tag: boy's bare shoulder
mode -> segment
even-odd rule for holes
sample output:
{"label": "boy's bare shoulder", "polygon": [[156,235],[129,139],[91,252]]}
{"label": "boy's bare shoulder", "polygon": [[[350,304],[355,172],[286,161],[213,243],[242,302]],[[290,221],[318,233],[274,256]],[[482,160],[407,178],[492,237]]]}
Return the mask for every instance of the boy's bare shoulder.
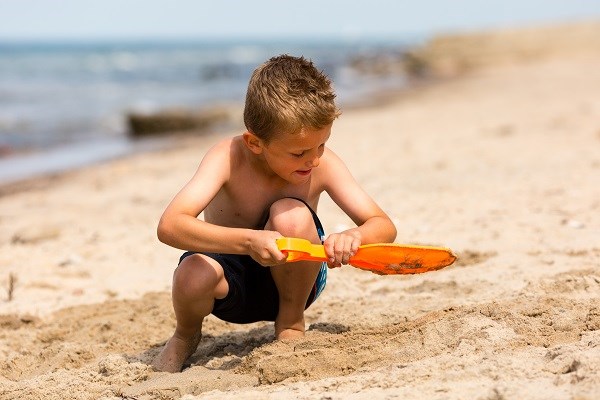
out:
{"label": "boy's bare shoulder", "polygon": [[324,180],[331,179],[336,179],[341,169],[342,171],[347,169],[343,160],[332,150],[326,147],[323,155],[321,159],[320,170],[322,176]]}
{"label": "boy's bare shoulder", "polygon": [[189,183],[193,186],[202,186],[209,182],[221,185],[229,180],[231,163],[231,150],[234,145],[235,137],[230,137],[219,141],[210,147],[203,156],[196,172]]}
{"label": "boy's bare shoulder", "polygon": [[231,159],[239,156],[235,155],[240,151],[235,149],[239,147],[239,142],[240,140],[238,136],[230,137],[221,140],[208,149],[203,158],[201,164],[208,164],[223,163],[227,164],[231,163]]}
{"label": "boy's bare shoulder", "polygon": [[330,148],[326,146],[324,152],[323,156],[327,162],[333,162],[337,163],[338,162],[342,162],[342,159]]}

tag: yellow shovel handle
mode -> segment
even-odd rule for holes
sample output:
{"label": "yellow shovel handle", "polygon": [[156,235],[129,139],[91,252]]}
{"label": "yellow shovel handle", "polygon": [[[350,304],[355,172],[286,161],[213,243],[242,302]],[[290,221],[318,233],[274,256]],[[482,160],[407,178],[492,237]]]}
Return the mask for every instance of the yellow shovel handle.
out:
{"label": "yellow shovel handle", "polygon": [[327,259],[323,245],[313,244],[309,241],[305,239],[284,237],[276,240],[279,250],[288,254],[287,261],[307,260],[320,261],[326,261]]}

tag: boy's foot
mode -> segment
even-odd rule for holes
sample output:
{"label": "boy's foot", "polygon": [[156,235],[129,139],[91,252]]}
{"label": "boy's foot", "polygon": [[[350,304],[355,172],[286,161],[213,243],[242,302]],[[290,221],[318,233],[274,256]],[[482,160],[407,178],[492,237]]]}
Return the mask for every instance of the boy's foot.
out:
{"label": "boy's foot", "polygon": [[153,360],[152,365],[157,371],[168,372],[180,372],[184,363],[196,350],[201,338],[201,333],[199,332],[189,339],[185,339],[178,336],[174,335],[169,339],[157,357]]}

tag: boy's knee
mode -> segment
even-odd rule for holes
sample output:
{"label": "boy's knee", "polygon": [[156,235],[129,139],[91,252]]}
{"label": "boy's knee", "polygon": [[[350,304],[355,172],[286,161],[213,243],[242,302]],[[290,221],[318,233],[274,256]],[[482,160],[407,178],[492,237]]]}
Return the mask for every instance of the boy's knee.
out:
{"label": "boy's knee", "polygon": [[173,284],[173,290],[182,296],[189,297],[201,297],[207,294],[212,294],[223,276],[222,270],[216,269],[208,259],[208,257],[200,254],[192,254],[184,259],[177,268],[174,273]]}
{"label": "boy's knee", "polygon": [[298,200],[290,198],[284,198],[273,203],[270,208],[269,221],[271,228],[279,232],[284,235],[291,236],[305,236],[307,231],[314,231],[314,224],[311,212],[304,203]]}

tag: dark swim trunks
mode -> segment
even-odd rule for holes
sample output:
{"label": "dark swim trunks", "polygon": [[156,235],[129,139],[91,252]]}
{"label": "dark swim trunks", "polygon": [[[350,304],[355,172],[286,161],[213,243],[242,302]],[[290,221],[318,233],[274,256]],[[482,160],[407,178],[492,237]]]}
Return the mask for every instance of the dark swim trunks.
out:
{"label": "dark swim trunks", "polygon": [[[274,321],[278,313],[279,301],[278,291],[270,272],[270,268],[264,267],[247,255],[239,255],[201,252],[216,260],[222,267],[229,286],[229,292],[225,298],[215,300],[212,314],[225,321],[235,323],[250,323],[260,321]],[[323,262],[306,304],[306,309],[316,300],[326,285],[327,264]],[[311,213],[319,236],[323,241],[324,233],[322,225],[315,212],[302,199],[295,199],[304,203]],[[188,256],[198,252],[186,252],[181,256],[179,263]]]}

